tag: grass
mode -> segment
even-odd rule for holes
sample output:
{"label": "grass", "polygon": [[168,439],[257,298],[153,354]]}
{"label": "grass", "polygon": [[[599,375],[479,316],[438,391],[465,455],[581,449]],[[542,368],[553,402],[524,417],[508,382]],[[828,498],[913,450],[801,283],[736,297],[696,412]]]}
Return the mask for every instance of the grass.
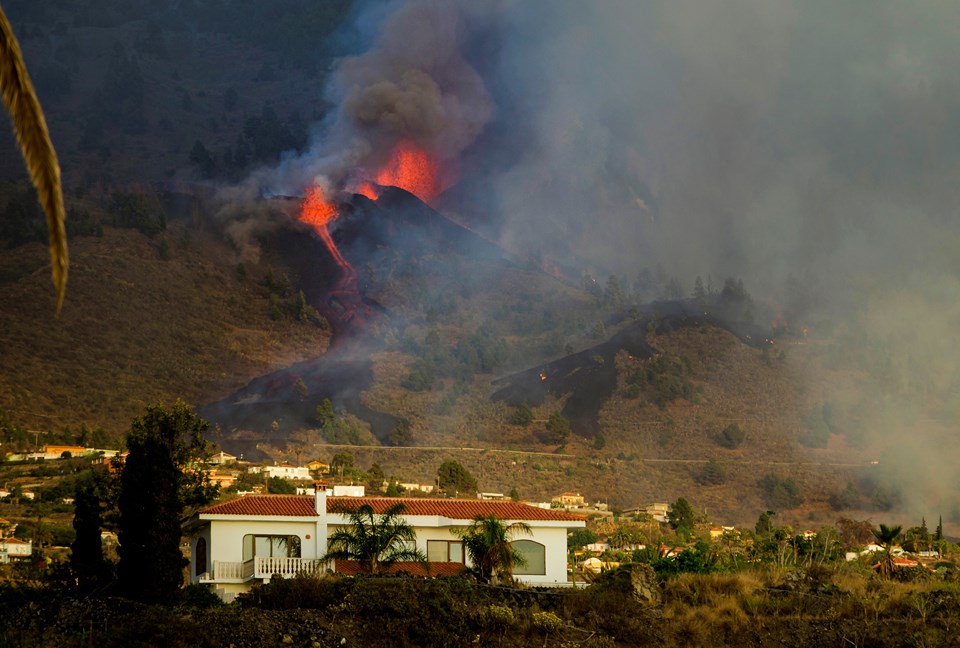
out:
{"label": "grass", "polygon": [[[186,247],[173,245],[170,260],[161,259],[152,240],[137,231],[107,229],[102,239],[81,238],[74,241],[71,295],[59,319],[52,318],[53,296],[42,268],[26,275],[21,269],[35,266],[44,253],[42,245],[32,244],[7,251],[0,260],[0,273],[19,273],[19,279],[0,284],[0,302],[19,306],[0,310],[0,326],[6,341],[0,360],[0,404],[21,426],[42,431],[100,425],[119,435],[149,402],[182,398],[195,403],[224,396],[257,375],[324,352],[328,335],[313,325],[270,320],[268,300],[253,280],[237,282],[225,246],[195,233],[196,242]],[[166,236],[178,237],[176,225]]]}

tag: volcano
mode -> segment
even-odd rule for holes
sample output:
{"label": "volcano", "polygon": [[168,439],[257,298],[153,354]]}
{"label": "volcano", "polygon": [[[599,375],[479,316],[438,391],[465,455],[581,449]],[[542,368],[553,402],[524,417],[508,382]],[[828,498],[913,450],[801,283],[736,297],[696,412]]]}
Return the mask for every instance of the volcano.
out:
{"label": "volcano", "polygon": [[[288,225],[262,238],[261,245],[283,258],[287,267],[297,276],[308,303],[315,307],[329,322],[334,332],[328,354],[255,379],[225,399],[202,406],[199,414],[222,428],[221,445],[231,452],[253,459],[263,455],[256,447],[262,443],[282,445],[293,430],[316,426],[315,407],[324,399],[329,399],[335,408],[347,410],[370,425],[372,433],[382,444],[402,419],[365,407],[359,398],[373,380],[370,354],[382,349],[382,341],[371,331],[379,325],[394,323],[394,314],[367,293],[373,286],[355,268],[385,268],[401,264],[434,264],[443,255],[477,260],[503,267],[516,265],[508,253],[471,230],[445,217],[408,191],[394,187],[377,187],[377,200],[353,193],[336,206],[336,219],[321,214],[323,228],[292,219]],[[277,205],[292,215],[298,212],[301,202],[292,198],[278,198]],[[295,388],[300,380],[306,388],[306,394]]]}

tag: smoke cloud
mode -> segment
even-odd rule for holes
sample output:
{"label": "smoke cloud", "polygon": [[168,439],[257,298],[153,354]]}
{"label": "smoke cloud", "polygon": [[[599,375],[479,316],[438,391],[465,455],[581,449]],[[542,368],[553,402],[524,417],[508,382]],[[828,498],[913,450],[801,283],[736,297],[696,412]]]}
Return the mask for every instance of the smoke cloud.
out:
{"label": "smoke cloud", "polygon": [[346,174],[359,172],[371,177],[386,161],[398,143],[409,141],[438,159],[446,169],[455,166],[459,155],[474,142],[494,114],[494,105],[481,77],[463,56],[470,38],[469,13],[460,10],[457,3],[420,0],[399,5],[385,17],[377,30],[375,44],[364,54],[340,61],[324,98],[337,108],[328,123],[323,125],[318,139],[307,153],[285,164],[273,178],[273,184],[299,191],[306,185],[325,182],[336,185]]}
{"label": "smoke cloud", "polygon": [[[298,192],[317,179],[335,183],[354,170],[374,170],[398,141],[411,139],[449,165],[462,166],[462,184],[449,193],[451,204],[516,251],[548,251],[600,276],[615,272],[630,279],[642,268],[661,267],[690,291],[696,276],[741,277],[754,296],[776,302],[832,343],[828,355],[854,379],[839,397],[887,448],[896,448],[906,429],[916,441],[910,466],[927,465],[930,472],[903,492],[906,505],[931,506],[959,484],[935,444],[955,436],[955,414],[960,412],[960,359],[952,333],[960,322],[960,223],[956,220],[960,164],[960,48],[955,37],[960,6],[940,3],[737,0],[717,4],[685,0],[637,0],[471,3],[416,0],[380,5],[362,16],[362,30],[377,37],[367,53],[341,61],[324,98],[339,108],[319,130],[313,149],[270,174],[278,191]],[[809,401],[832,398],[829,390],[810,381]],[[908,468],[890,451],[890,475],[900,479]],[[935,412],[935,420],[902,415],[906,411]]]}

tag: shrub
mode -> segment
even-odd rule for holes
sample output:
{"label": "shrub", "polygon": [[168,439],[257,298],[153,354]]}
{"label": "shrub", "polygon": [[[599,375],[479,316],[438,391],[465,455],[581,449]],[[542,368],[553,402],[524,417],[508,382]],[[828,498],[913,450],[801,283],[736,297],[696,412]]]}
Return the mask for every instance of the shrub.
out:
{"label": "shrub", "polygon": [[563,620],[555,614],[551,612],[534,612],[532,618],[532,622],[534,627],[541,632],[551,634],[559,632],[565,625]]}
{"label": "shrub", "polygon": [[745,432],[737,423],[733,423],[728,426],[717,436],[716,441],[721,446],[732,449],[739,448],[745,437]]}

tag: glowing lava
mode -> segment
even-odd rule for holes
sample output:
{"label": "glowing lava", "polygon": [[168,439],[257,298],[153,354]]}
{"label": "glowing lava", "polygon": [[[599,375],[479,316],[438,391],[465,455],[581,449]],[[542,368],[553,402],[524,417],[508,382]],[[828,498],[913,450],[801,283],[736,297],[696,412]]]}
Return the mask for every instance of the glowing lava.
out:
{"label": "glowing lava", "polygon": [[395,186],[403,189],[413,194],[428,204],[439,195],[442,190],[440,181],[438,164],[432,156],[409,141],[401,141],[395,148],[390,159],[378,172],[376,176],[376,183],[383,186]]}
{"label": "glowing lava", "polygon": [[339,215],[335,204],[328,200],[323,190],[315,186],[307,189],[301,207],[300,220],[312,226],[323,241],[337,264],[344,272],[356,274],[349,262],[343,257],[332,238],[330,234],[328,224]]}
{"label": "glowing lava", "polygon": [[350,322],[358,312],[362,312],[364,308],[357,287],[357,273],[339,250],[330,233],[329,223],[338,217],[339,213],[335,204],[329,200],[321,188],[316,186],[306,189],[299,217],[301,221],[311,226],[321,239],[341,272],[334,286],[328,294],[326,316],[333,316],[344,322]]}

